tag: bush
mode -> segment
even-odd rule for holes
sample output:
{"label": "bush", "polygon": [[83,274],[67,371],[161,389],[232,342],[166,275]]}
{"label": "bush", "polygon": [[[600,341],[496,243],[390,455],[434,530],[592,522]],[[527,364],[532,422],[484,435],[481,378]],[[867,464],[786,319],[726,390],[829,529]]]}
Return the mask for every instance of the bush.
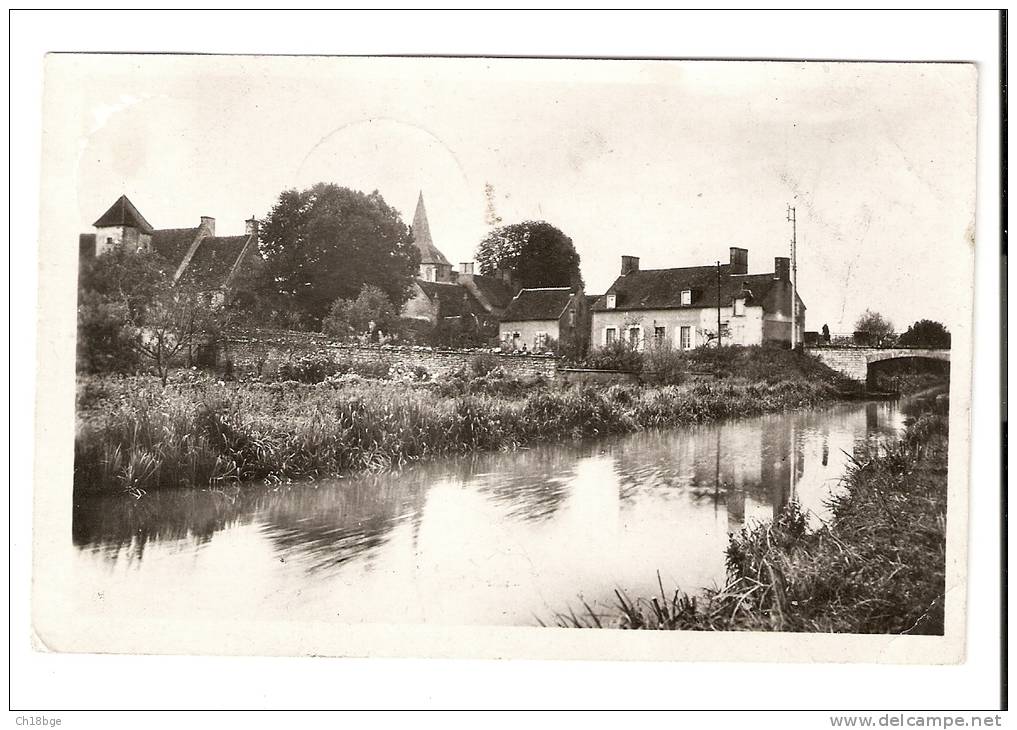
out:
{"label": "bush", "polygon": [[473,358],[470,363],[470,369],[474,376],[478,377],[482,377],[500,367],[500,362],[497,356],[489,354],[482,354]]}
{"label": "bush", "polygon": [[899,344],[904,347],[939,348],[950,348],[951,342],[950,332],[939,322],[924,319],[914,323],[899,338]]}
{"label": "bush", "polygon": [[348,364],[336,362],[332,357],[322,354],[300,356],[281,365],[278,370],[277,379],[283,381],[293,381],[310,384],[320,383],[328,378],[350,372],[351,368]]}
{"label": "bush", "polygon": [[95,292],[81,292],[81,300],[78,307],[77,340],[77,370],[83,373],[114,372],[121,373],[135,371],[139,364],[134,335],[126,325],[124,307],[118,304],[105,301]]}
{"label": "bush", "polygon": [[577,363],[579,367],[592,369],[613,370],[638,373],[643,371],[644,363],[643,354],[622,341],[618,340],[612,343],[592,350],[584,359]]}
{"label": "bush", "polygon": [[406,317],[401,317],[395,325],[395,333],[400,341],[404,342],[411,345],[431,345],[435,344],[435,326],[427,320],[423,320]]}
{"label": "bush", "polygon": [[[276,379],[280,381],[293,381],[308,384],[318,384],[341,376],[355,375],[365,379],[384,380],[393,377],[393,367],[383,361],[358,361],[338,360],[326,354],[318,354],[301,356],[282,364],[279,368]],[[422,366],[399,367],[396,372],[400,380],[423,380],[428,378],[428,371]]]}
{"label": "bush", "polygon": [[349,365],[349,371],[353,372],[362,377],[370,379],[385,379],[389,377],[391,368],[388,363],[377,361],[369,362],[355,362]]}
{"label": "bush", "polygon": [[680,351],[673,349],[669,343],[661,343],[650,348],[644,355],[643,364],[644,371],[655,374],[658,383],[665,385],[679,385],[686,381],[689,365],[688,358]]}
{"label": "bush", "polygon": [[[446,397],[452,397],[469,394],[481,394],[511,396],[518,396],[547,384],[546,379],[539,375],[518,377],[508,375],[503,367],[499,366],[487,370],[486,356],[480,356],[473,361],[470,368],[460,368],[436,383],[435,388],[438,393]],[[476,374],[477,370],[484,372],[480,375]]]}
{"label": "bush", "polygon": [[333,302],[327,315],[323,320],[322,327],[324,332],[344,340],[351,340],[366,333],[371,340],[376,340],[380,332],[387,333],[395,329],[399,316],[388,297],[380,288],[370,285],[364,285],[356,299],[337,299]]}

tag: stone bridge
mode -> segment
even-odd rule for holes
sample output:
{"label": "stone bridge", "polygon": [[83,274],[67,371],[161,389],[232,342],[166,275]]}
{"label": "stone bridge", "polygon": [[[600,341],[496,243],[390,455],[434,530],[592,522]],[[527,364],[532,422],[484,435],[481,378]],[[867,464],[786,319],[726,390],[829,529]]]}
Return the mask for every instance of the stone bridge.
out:
{"label": "stone bridge", "polygon": [[824,347],[810,348],[809,352],[829,367],[856,381],[865,382],[869,374],[869,366],[874,363],[891,360],[914,358],[950,361],[950,349],[877,348],[849,347]]}

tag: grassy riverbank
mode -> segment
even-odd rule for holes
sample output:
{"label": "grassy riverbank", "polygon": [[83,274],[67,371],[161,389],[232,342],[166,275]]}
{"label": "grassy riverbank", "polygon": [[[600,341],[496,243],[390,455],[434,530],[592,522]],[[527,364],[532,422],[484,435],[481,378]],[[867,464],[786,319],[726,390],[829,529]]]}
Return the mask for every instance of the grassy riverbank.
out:
{"label": "grassy riverbank", "polygon": [[[420,459],[479,450],[510,449],[525,444],[629,432],[642,428],[676,426],[720,418],[806,407],[836,398],[839,378],[807,356],[793,353],[777,355],[759,348],[746,348],[732,356],[731,370],[715,381],[666,386],[557,387],[543,381],[513,382],[488,371],[435,384],[398,380],[333,379],[319,384],[216,381],[204,376],[178,377],[165,387],[152,377],[104,378],[83,376],[78,383],[78,417],[75,447],[75,490],[124,491],[138,496],[153,489],[187,486],[206,487],[229,482],[261,480],[272,482],[319,477],[348,471],[397,467]],[[774,357],[782,357],[783,370],[759,366],[758,360],[771,364]],[[740,372],[753,367],[766,375],[749,379]]]}
{"label": "grassy riverbank", "polygon": [[728,580],[723,589],[696,598],[679,591],[667,595],[662,584],[659,596],[632,598],[618,590],[615,610],[604,615],[587,606],[582,613],[559,614],[554,623],[567,627],[612,627],[636,629],[735,630],[859,633],[943,634],[944,616],[948,418],[942,414],[926,414],[914,420],[898,443],[874,453],[857,456],[845,480],[846,491],[832,500],[832,523],[816,531],[807,530],[805,518],[793,504],[776,522],[759,525],[732,535],[727,552]]}

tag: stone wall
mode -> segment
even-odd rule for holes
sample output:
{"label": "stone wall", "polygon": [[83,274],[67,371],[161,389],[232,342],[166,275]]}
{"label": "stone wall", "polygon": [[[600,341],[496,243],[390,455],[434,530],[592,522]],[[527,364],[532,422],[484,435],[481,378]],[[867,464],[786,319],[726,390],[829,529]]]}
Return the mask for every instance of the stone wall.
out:
{"label": "stone wall", "polygon": [[[415,365],[425,367],[433,379],[441,378],[463,367],[468,367],[475,357],[487,352],[479,350],[450,350],[413,346],[367,346],[342,344],[323,334],[272,330],[259,330],[233,334],[227,339],[218,356],[221,365],[230,360],[237,375],[272,377],[282,363],[302,356],[319,354],[353,362],[384,362],[394,365]],[[493,354],[508,374],[517,376],[536,375],[553,378],[556,370],[556,361],[552,356]]]}

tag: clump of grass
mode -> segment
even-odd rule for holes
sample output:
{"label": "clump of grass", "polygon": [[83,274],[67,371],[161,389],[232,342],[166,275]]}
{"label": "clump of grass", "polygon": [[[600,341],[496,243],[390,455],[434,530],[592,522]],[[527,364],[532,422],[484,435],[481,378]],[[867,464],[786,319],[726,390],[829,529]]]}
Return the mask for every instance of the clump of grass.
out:
{"label": "clump of grass", "polygon": [[617,590],[615,607],[599,615],[584,603],[585,613],[571,611],[555,616],[555,623],[561,627],[711,630],[763,630],[804,632],[942,634],[944,628],[947,416],[929,413],[912,421],[900,440],[889,447],[856,455],[845,479],[846,490],[831,500],[831,523],[811,533],[797,504],[792,501],[775,522],[761,524],[732,535],[726,554],[727,580],[724,588],[695,597],[678,590],[667,597],[661,584],[660,596],[634,599]]}

